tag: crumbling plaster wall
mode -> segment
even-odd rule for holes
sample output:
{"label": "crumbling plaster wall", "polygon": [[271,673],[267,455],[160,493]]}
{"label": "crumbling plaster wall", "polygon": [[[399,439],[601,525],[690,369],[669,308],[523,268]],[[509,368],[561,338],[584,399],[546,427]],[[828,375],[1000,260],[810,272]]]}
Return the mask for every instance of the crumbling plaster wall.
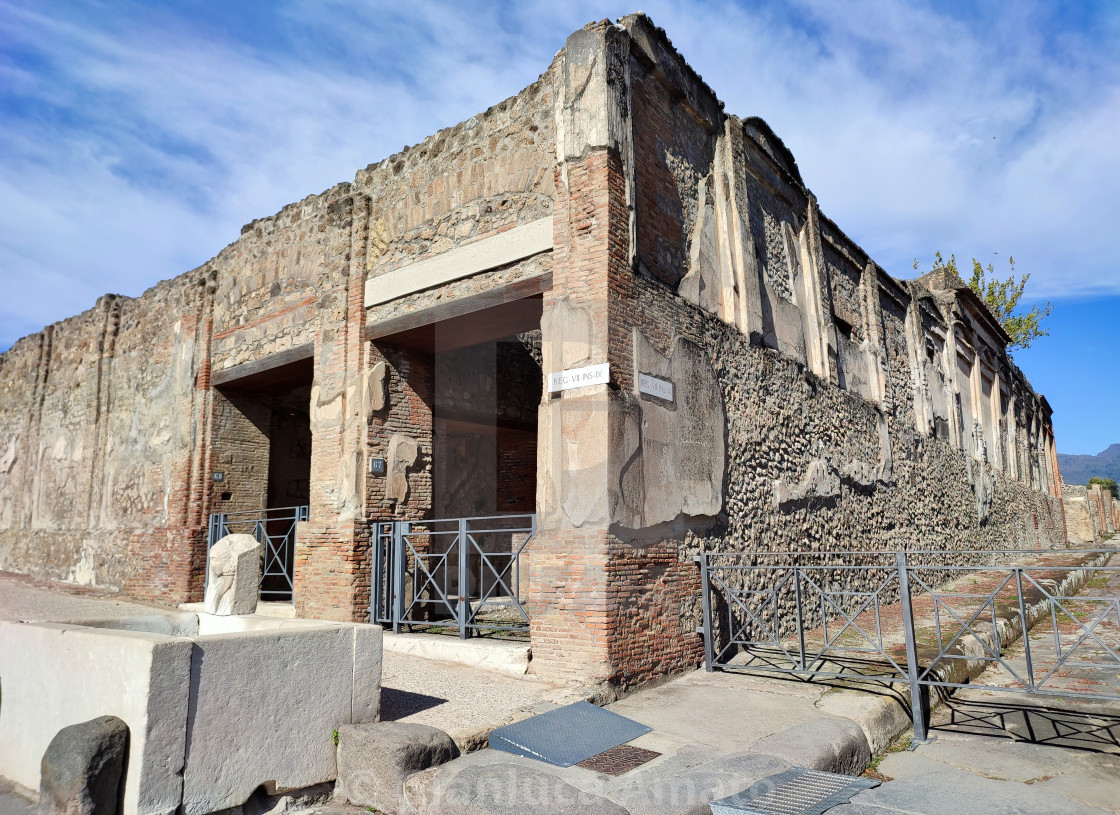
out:
{"label": "crumbling plaster wall", "polygon": [[[316,354],[339,365],[331,344],[346,324],[352,198],[345,183],[244,227],[240,238],[200,268],[153,287],[136,298],[106,294],[93,309],[17,342],[0,360],[0,377],[5,378],[0,413],[5,465],[0,476],[0,567],[41,576],[123,589],[137,596],[176,602],[198,597],[204,568],[207,513],[221,509],[223,485],[209,479],[214,466],[231,464],[211,459],[211,444],[232,433],[245,416],[211,391],[211,376],[245,363],[257,364],[283,353]],[[336,374],[328,364],[316,374],[321,383]],[[248,480],[263,494],[264,473]],[[265,468],[267,462],[246,459],[246,467]],[[337,463],[331,473],[332,490],[339,477]],[[315,438],[329,449],[329,433]]]}
{"label": "crumbling plaster wall", "polygon": [[[371,165],[354,179],[245,226],[240,237],[200,269],[159,285],[137,299],[108,296],[94,309],[18,342],[0,361],[5,387],[0,395],[0,566],[41,575],[126,588],[141,596],[184,601],[201,589],[206,515],[219,510],[230,485],[210,482],[211,469],[237,470],[237,464],[209,458],[243,418],[210,389],[211,377],[235,377],[299,358],[314,357],[314,379],[309,408],[312,431],[311,519],[301,529],[296,569],[297,595],[305,610],[343,617],[359,616],[368,601],[367,452],[386,452],[376,421],[371,446],[367,437],[378,409],[376,371],[383,358],[365,342],[364,280],[414,258],[551,214],[552,116],[547,83],[535,83],[525,93],[378,165]],[[548,253],[486,275],[492,285],[548,275]],[[430,464],[430,445],[420,440],[414,471]],[[382,401],[394,374],[381,367]],[[424,495],[424,483],[414,483],[413,498]],[[245,468],[263,466],[247,456]],[[407,479],[431,480],[410,471]]]}
{"label": "crumbling plaster wall", "polygon": [[0,478],[0,568],[75,582],[124,589],[141,596],[184,596],[193,566],[193,532],[199,522],[197,507],[202,487],[193,440],[205,423],[207,406],[196,392],[196,375],[206,349],[205,318],[211,293],[208,275],[194,272],[157,285],[138,298],[105,295],[95,308],[22,339],[0,358],[2,444],[7,450]]}

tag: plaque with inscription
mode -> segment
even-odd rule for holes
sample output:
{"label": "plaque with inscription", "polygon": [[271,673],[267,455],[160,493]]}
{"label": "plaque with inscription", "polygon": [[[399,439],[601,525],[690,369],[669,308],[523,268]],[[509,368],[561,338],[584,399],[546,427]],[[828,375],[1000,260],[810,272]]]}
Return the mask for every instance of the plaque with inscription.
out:
{"label": "plaque with inscription", "polygon": [[656,397],[667,401],[672,402],[674,398],[674,387],[673,382],[645,374],[639,373],[638,378],[639,391],[644,394]]}
{"label": "plaque with inscription", "polygon": [[568,390],[581,387],[604,384],[609,383],[609,363],[589,366],[557,372],[548,373],[548,389],[550,393]]}

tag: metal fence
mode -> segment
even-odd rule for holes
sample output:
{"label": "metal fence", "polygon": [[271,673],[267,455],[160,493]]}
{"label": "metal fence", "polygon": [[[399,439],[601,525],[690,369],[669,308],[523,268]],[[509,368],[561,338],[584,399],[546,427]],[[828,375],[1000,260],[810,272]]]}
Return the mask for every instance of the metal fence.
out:
{"label": "metal fence", "polygon": [[523,607],[520,557],[536,530],[536,515],[526,514],[414,521],[386,521],[375,523],[370,620],[391,626],[398,633],[404,625],[414,630],[420,628],[457,628],[462,639],[483,632],[523,633],[529,630],[529,618]]}
{"label": "metal fence", "polygon": [[308,505],[248,511],[211,514],[209,519],[207,556],[207,580],[209,573],[209,551],[217,541],[226,535],[240,533],[253,535],[263,546],[260,596],[261,600],[292,601],[294,596],[294,560],[296,540],[296,526],[299,522],[308,520]]}
{"label": "metal fence", "polygon": [[[916,743],[927,739],[930,688],[978,687],[975,679],[987,668],[998,667],[1002,685],[979,685],[991,690],[1077,698],[1120,700],[1113,690],[1120,661],[1120,565],[1108,565],[1116,550],[946,552],[942,551],[802,553],[701,553],[697,558],[701,571],[706,670],[737,668],[818,678],[873,681],[908,685]],[[1069,682],[1070,673],[1079,669],[1112,676],[1112,682]],[[1018,641],[1021,648],[1010,654],[1007,648]],[[977,562],[955,566],[966,557]]]}

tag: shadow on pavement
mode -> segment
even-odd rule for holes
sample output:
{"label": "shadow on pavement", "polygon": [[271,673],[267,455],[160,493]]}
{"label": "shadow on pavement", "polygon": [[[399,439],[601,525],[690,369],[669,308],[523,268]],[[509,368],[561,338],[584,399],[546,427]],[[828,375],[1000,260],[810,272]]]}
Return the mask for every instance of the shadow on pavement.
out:
{"label": "shadow on pavement", "polygon": [[387,687],[383,687],[381,693],[381,721],[395,721],[401,718],[447,703],[449,699]]}
{"label": "shadow on pavement", "polygon": [[931,732],[943,731],[982,735],[1079,750],[1120,755],[1120,716],[1115,712],[1089,706],[1067,707],[1050,700],[1023,699],[1019,702],[992,702],[984,700],[951,698],[945,700]]}

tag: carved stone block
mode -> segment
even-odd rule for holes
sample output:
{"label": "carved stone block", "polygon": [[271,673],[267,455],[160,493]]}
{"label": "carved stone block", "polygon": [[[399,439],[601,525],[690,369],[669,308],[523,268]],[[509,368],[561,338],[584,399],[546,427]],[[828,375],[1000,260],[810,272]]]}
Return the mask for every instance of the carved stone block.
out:
{"label": "carved stone block", "polygon": [[262,546],[251,534],[232,534],[224,537],[211,548],[209,561],[208,578],[204,601],[205,613],[216,615],[250,614],[255,613],[259,592]]}

